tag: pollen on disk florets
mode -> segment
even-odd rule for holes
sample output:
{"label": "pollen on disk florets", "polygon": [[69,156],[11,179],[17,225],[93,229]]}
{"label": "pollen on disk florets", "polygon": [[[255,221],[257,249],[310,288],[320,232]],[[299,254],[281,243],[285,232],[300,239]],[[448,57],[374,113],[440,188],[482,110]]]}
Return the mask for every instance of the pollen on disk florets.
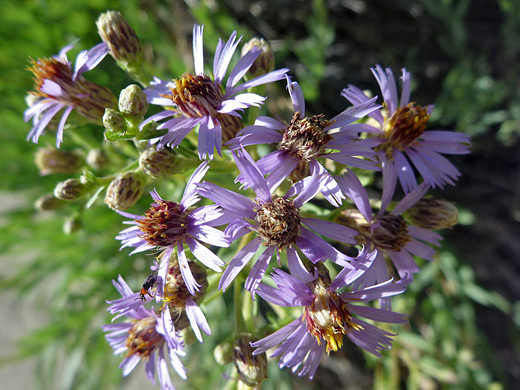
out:
{"label": "pollen on disk florets", "polygon": [[274,195],[271,201],[262,204],[256,211],[257,213],[255,219],[258,233],[266,246],[276,245],[281,249],[289,246],[295,243],[300,231],[301,223],[298,210],[293,203],[281,197]]}
{"label": "pollen on disk florets", "polygon": [[126,342],[126,346],[128,350],[127,357],[134,355],[136,355],[142,358],[148,359],[150,355],[164,340],[163,336],[156,331],[156,318],[152,316],[143,318],[133,321],[133,326],[128,333],[128,336]]}
{"label": "pollen on disk florets", "polygon": [[186,214],[180,204],[170,201],[166,201],[160,200],[147,211],[143,219],[137,221],[142,234],[138,235],[153,246],[164,247],[177,244],[183,237],[186,231]]}
{"label": "pollen on disk florets", "polygon": [[402,149],[414,143],[423,133],[430,116],[427,109],[419,105],[415,105],[414,103],[409,103],[409,104],[396,110],[390,117],[386,118],[384,125],[384,136],[387,141],[381,146],[389,152],[392,148]]}
{"label": "pollen on disk florets", "polygon": [[327,270],[323,267],[319,267],[319,277],[308,284],[313,292],[315,298],[313,303],[304,309],[304,320],[311,335],[315,337],[320,346],[325,341],[327,354],[332,350],[336,351],[343,346],[343,336],[353,329],[358,329],[359,325],[355,324],[347,304],[334,292],[328,289],[331,283],[331,280]]}
{"label": "pollen on disk florets", "polygon": [[[28,69],[34,74],[35,90],[34,95],[53,99],[75,107],[78,113],[92,121],[100,123],[106,108],[111,108],[117,106],[117,101],[114,95],[109,89],[88,81],[81,77],[74,80],[74,75],[72,70],[68,64],[55,58],[43,58],[36,61],[31,58],[31,65]],[[46,81],[50,81],[56,84],[60,88],[60,93],[55,95],[50,95],[42,90]]]}
{"label": "pollen on disk florets", "polygon": [[291,157],[300,159],[307,163],[317,156],[324,153],[326,148],[326,144],[334,138],[330,134],[325,133],[324,129],[334,123],[325,119],[323,114],[302,118],[301,112],[295,112],[289,125],[285,130],[282,139],[278,145],[278,149],[282,151],[286,151]]}
{"label": "pollen on disk florets", "polygon": [[171,95],[162,95],[171,99],[179,112],[191,118],[196,118],[208,116],[213,118],[217,116],[216,108],[222,103],[224,95],[219,85],[213,81],[206,75],[202,74],[196,75],[186,72],[181,78],[173,80],[174,85],[170,87]]}

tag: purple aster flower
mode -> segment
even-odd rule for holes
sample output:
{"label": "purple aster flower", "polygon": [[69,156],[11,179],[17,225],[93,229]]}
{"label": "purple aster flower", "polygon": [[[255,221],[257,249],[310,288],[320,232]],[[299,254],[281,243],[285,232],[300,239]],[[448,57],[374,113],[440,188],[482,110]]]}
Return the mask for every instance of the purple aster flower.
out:
{"label": "purple aster flower", "polygon": [[[119,323],[115,323],[103,326],[103,330],[107,333],[105,337],[114,350],[114,354],[127,353],[120,366],[123,371],[123,376],[127,376],[134,369],[142,358],[146,363],[145,369],[148,378],[155,383],[155,373],[156,371],[162,389],[174,390],[167,366],[167,359],[182,379],[187,379],[187,371],[178,356],[185,356],[184,345],[178,333],[175,329],[168,310],[163,311],[160,317],[153,310],[148,310],[142,305],[133,310],[129,310],[125,314],[129,321]],[[123,298],[132,301],[138,293],[133,292],[120,275],[117,282],[113,282]],[[109,310],[115,313],[115,308],[111,306]],[[164,346],[169,357],[165,357]],[[120,300],[114,304],[120,306]]]}
{"label": "purple aster flower", "polygon": [[347,165],[364,169],[377,170],[381,169],[371,161],[364,160],[359,157],[373,157],[376,153],[371,149],[378,144],[377,140],[370,139],[360,140],[358,136],[359,130],[351,124],[382,106],[373,104],[377,97],[356,105],[344,111],[330,120],[325,120],[323,114],[305,117],[305,103],[302,91],[298,83],[292,81],[287,76],[287,87],[289,91],[295,112],[289,124],[267,117],[259,117],[253,126],[249,126],[238,133],[238,137],[228,142],[231,149],[258,144],[277,143],[277,149],[259,160],[256,165],[264,175],[269,174],[268,181],[270,187],[276,187],[287,177],[296,182],[311,174],[325,174],[324,185],[321,191],[327,200],[335,206],[339,206],[345,197],[342,193],[333,177],[329,173],[318,159],[323,158]]}
{"label": "purple aster flower", "polygon": [[178,146],[184,138],[195,126],[199,125],[198,144],[199,157],[203,159],[208,157],[212,160],[214,147],[220,155],[223,133],[226,139],[230,139],[242,126],[239,112],[251,106],[259,107],[265,98],[253,93],[240,93],[249,88],[279,80],[287,73],[289,69],[280,69],[255,78],[242,84],[237,85],[261,53],[261,49],[253,48],[241,58],[232,70],[225,84],[224,81],[230,61],[241,39],[236,37],[236,31],[232,34],[226,44],[220,39],[216,49],[213,67],[213,78],[204,73],[203,40],[203,26],[194,25],[193,34],[193,45],[195,73],[186,73],[180,78],[169,82],[156,79],[145,92],[150,103],[165,106],[167,109],[147,119],[141,126],[153,120],[157,122],[167,118],[172,118],[160,124],[157,129],[167,129],[168,133],[158,140],[159,147],[167,146]]}
{"label": "purple aster flower", "polygon": [[165,280],[168,269],[168,264],[172,255],[176,249],[182,275],[190,292],[194,294],[200,287],[192,275],[185,252],[184,244],[186,244],[195,257],[204,265],[217,272],[221,272],[224,262],[201,243],[223,247],[229,246],[229,242],[224,233],[213,227],[223,223],[220,219],[223,213],[216,205],[195,208],[191,207],[199,201],[196,186],[208,170],[209,166],[207,162],[203,162],[195,171],[188,182],[180,203],[163,200],[155,190],[150,193],[155,201],[147,212],[142,216],[119,211],[121,215],[133,219],[124,223],[135,225],[120,232],[116,238],[122,242],[121,249],[125,247],[134,247],[132,254],[156,248],[161,248],[160,261],[158,276],[160,280]]}
{"label": "purple aster flower", "polygon": [[246,184],[256,192],[256,200],[252,201],[245,196],[206,182],[199,185],[201,195],[213,201],[229,214],[225,216],[231,221],[225,231],[232,241],[252,231],[257,236],[241,249],[231,261],[221,277],[219,289],[225,290],[261,247],[259,256],[245,282],[245,287],[253,295],[268,266],[274,253],[286,252],[289,266],[295,270],[304,267],[295,248],[297,248],[313,263],[329,259],[335,263],[350,269],[355,268],[351,264],[352,258],[340,252],[313,231],[331,239],[348,244],[354,243],[353,236],[356,232],[347,227],[323,220],[302,217],[299,210],[304,204],[315,196],[326,179],[324,175],[309,176],[291,187],[284,197],[273,194],[275,188],[271,188],[261,172],[247,152],[242,149],[233,154],[236,164],[243,176]]}
{"label": "purple aster flower", "polygon": [[367,246],[368,250],[377,250],[377,255],[374,262],[368,270],[358,279],[358,283],[365,286],[369,286],[387,280],[389,276],[384,255],[390,258],[400,277],[413,274],[419,271],[414,259],[414,255],[431,261],[436,252],[428,243],[439,247],[442,237],[434,231],[420,227],[407,224],[401,214],[421,199],[428,189],[428,185],[424,182],[405,196],[390,212],[386,212],[387,205],[382,205],[377,215],[373,215],[372,210],[367,193],[357,177],[351,171],[341,177],[337,178],[338,183],[346,195],[353,200],[357,208],[343,211],[337,221],[358,231],[355,238],[358,243]]}
{"label": "purple aster flower", "polygon": [[[192,261],[188,262],[190,270],[194,276],[194,278],[202,288],[193,295],[188,290],[181,273],[179,262],[176,260],[170,262],[168,271],[164,282],[157,277],[157,267],[153,267],[155,271],[145,280],[155,280],[148,287],[144,285],[140,293],[135,293],[123,296],[122,298],[112,301],[107,301],[110,305],[109,310],[111,314],[117,314],[112,321],[138,308],[142,302],[148,302],[155,297],[157,302],[163,304],[161,308],[161,312],[169,311],[162,314],[169,317],[168,322],[173,318],[177,319],[175,329],[181,330],[190,325],[195,335],[200,342],[203,342],[201,331],[210,336],[211,331],[205,316],[196,302],[205,295],[207,288],[207,282],[205,270],[201,267]],[[119,283],[114,281],[114,285],[119,289],[119,285],[125,284],[124,280],[119,276]]]}
{"label": "purple aster flower", "polygon": [[[402,323],[406,321],[405,315],[382,309],[357,304],[403,293],[411,278],[405,278],[395,283],[390,280],[380,284],[356,290],[339,293],[338,289],[351,285],[364,272],[360,270],[348,270],[332,282],[325,267],[319,264],[313,273],[301,274],[299,278],[277,269],[271,274],[277,288],[262,283],[257,291],[262,298],[273,304],[288,307],[302,307],[303,312],[301,316],[276,332],[252,344],[255,349],[254,354],[259,354],[277,347],[270,357],[280,357],[279,367],[291,367],[292,371],[312,379],[324,352],[336,351],[343,346],[343,337],[346,336],[358,346],[377,356],[381,356],[381,351],[390,348],[394,334],[383,330],[359,318],[389,323]],[[363,252],[364,261],[368,263],[375,258],[376,252],[369,253]]]}
{"label": "purple aster flower", "polygon": [[[452,185],[461,173],[442,154],[462,154],[469,153],[470,135],[447,131],[435,130],[425,131],[433,106],[422,107],[410,101],[410,93],[411,75],[403,67],[401,79],[403,83],[400,100],[397,91],[397,86],[391,69],[377,65],[372,71],[381,89],[384,100],[383,111],[372,112],[368,115],[378,122],[378,126],[363,124],[358,125],[358,130],[373,134],[380,144],[376,147],[382,164],[384,186],[383,191],[383,198],[391,198],[398,178],[405,193],[417,187],[417,180],[410,161],[427,184],[433,188],[438,187],[442,188],[447,183]],[[341,93],[353,104],[359,104],[367,101],[368,97],[359,89],[351,85]]]}
{"label": "purple aster flower", "polygon": [[101,43],[89,50],[82,51],[77,57],[74,71],[65,54],[74,46],[68,46],[62,49],[57,57],[40,59],[36,61],[32,60],[32,65],[30,69],[34,73],[35,91],[31,93],[39,99],[25,111],[24,118],[26,122],[33,118],[33,127],[28,136],[36,144],[43,133],[50,122],[60,110],[64,109],[57,129],[57,147],[59,147],[63,139],[63,131],[68,117],[73,110],[91,122],[101,124],[105,108],[117,108],[117,101],[112,92],[108,89],[86,80],[81,74],[92,69],[108,54],[108,48],[105,43]]}

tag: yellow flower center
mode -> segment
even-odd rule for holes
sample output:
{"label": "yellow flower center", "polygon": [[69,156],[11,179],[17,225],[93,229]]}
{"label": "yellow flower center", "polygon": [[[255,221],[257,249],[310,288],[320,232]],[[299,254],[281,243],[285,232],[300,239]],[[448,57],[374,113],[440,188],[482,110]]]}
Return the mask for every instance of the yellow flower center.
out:
{"label": "yellow flower center", "polygon": [[156,321],[155,317],[151,316],[142,319],[134,320],[134,325],[130,330],[126,342],[126,346],[128,349],[127,356],[136,355],[143,358],[148,359],[150,355],[154,350],[163,340],[163,336],[156,331]]}
{"label": "yellow flower center", "polygon": [[208,116],[214,118],[218,116],[216,109],[223,101],[223,94],[221,88],[207,76],[203,74],[199,75],[195,75],[190,73],[185,73],[181,78],[172,80],[175,85],[170,88],[172,94],[163,96],[171,99],[176,106],[175,110],[188,117],[193,118]]}
{"label": "yellow flower center", "polygon": [[151,245],[164,247],[177,244],[183,237],[186,232],[186,215],[182,210],[180,204],[170,201],[158,201],[156,205],[151,207],[145,214],[145,218],[137,221],[142,234],[139,236],[145,240]]}
{"label": "yellow flower center", "polygon": [[349,311],[348,306],[335,292],[328,291],[327,289],[330,284],[330,278],[320,276],[313,282],[311,287],[315,295],[315,299],[313,303],[305,308],[303,317],[306,322],[309,331],[316,339],[320,346],[324,340],[326,344],[326,352],[336,351],[343,346],[343,336],[353,329],[361,329],[361,327],[353,322],[353,317]]}
{"label": "yellow flower center", "polygon": [[413,144],[423,133],[430,116],[426,108],[420,106],[410,102],[407,106],[399,108],[389,117],[385,119],[384,126],[384,136],[387,141],[378,147],[386,152],[387,157],[390,157],[394,148],[402,149]]}

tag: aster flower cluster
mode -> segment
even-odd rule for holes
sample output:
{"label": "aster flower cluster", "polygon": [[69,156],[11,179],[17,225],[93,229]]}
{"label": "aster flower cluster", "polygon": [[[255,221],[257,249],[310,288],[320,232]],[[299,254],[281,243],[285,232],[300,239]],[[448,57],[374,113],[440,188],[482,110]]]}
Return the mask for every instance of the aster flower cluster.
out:
{"label": "aster flower cluster", "polygon": [[[132,289],[121,275],[113,283],[122,298],[107,301],[114,322],[102,327],[115,354],[125,355],[120,366],[125,377],[143,360],[147,377],[165,389],[174,388],[168,365],[184,380],[190,373],[181,360],[188,352],[185,339],[191,331],[199,342],[211,340],[212,319],[205,316],[206,296],[223,295],[231,286],[235,295],[235,327],[227,339],[234,344],[235,378],[245,386],[258,388],[266,377],[267,354],[299,375],[313,378],[323,355],[339,350],[347,340],[377,357],[390,347],[398,329],[383,325],[405,323],[406,315],[392,311],[391,297],[403,293],[419,271],[415,258],[433,261],[442,236],[435,231],[455,225],[458,211],[451,203],[426,196],[428,190],[454,184],[461,173],[443,155],[469,153],[469,139],[465,134],[427,129],[433,106],[421,106],[411,101],[411,74],[403,68],[401,98],[392,70],[376,65],[372,70],[383,96],[370,97],[352,84],[341,93],[345,109],[332,117],[308,112],[301,87],[291,78],[289,69],[274,70],[274,55],[268,42],[256,39],[246,44],[241,56],[235,55],[242,39],[234,31],[227,41],[218,40],[211,72],[205,68],[203,26],[193,26],[194,69],[170,79],[149,76],[138,35],[118,12],[109,11],[96,22],[103,42],[77,56],[74,71],[63,49],[57,58],[32,60],[36,98],[25,113],[34,122],[28,138],[37,143],[44,133],[57,128],[56,141],[58,148],[81,123],[78,118],[104,125],[103,144],[84,153],[47,147],[39,151],[37,162],[42,174],[82,174],[64,181],[37,203],[41,209],[56,209],[66,203],[83,211],[93,206],[103,193],[106,205],[122,216],[127,227],[117,235],[122,251],[131,255],[148,254],[149,271],[143,283]],[[118,101],[107,87],[88,82],[82,74],[93,69],[109,53],[136,83],[122,90]],[[267,98],[263,96],[268,83],[272,89],[287,87],[286,99],[292,103],[291,112],[257,114]],[[286,315],[273,324],[239,306],[244,300],[262,301]],[[79,213],[66,231],[71,232],[82,227]],[[161,107],[157,113],[148,116],[149,104]],[[64,111],[56,127],[52,121],[60,110]],[[71,112],[80,115],[68,123]],[[110,154],[118,144],[118,155]],[[122,164],[120,153],[127,153]]]}

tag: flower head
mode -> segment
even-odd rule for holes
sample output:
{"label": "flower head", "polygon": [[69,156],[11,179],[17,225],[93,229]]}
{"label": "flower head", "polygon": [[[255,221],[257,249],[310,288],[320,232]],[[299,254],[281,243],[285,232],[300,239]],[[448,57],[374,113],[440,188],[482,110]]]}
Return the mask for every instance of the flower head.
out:
{"label": "flower head", "polygon": [[288,69],[282,69],[257,77],[242,84],[237,85],[261,53],[260,49],[254,48],[242,56],[231,72],[225,84],[224,81],[230,61],[241,39],[236,37],[235,31],[230,37],[226,44],[220,40],[215,53],[212,78],[204,72],[203,43],[203,27],[195,24],[193,32],[193,44],[195,73],[187,72],[178,79],[168,82],[156,79],[146,91],[150,103],[165,106],[167,110],[154,115],[143,122],[142,126],[151,121],[160,121],[164,119],[174,117],[158,125],[158,129],[167,129],[168,133],[158,139],[159,147],[167,146],[178,146],[184,138],[195,126],[199,125],[198,146],[199,156],[202,160],[207,157],[212,159],[214,148],[220,155],[223,133],[226,139],[232,138],[228,133],[235,134],[242,127],[239,112],[251,106],[258,106],[266,99],[254,93],[240,93],[249,88],[279,80],[284,77]]}
{"label": "flower head", "polygon": [[253,231],[257,236],[240,250],[231,261],[223,274],[219,284],[220,289],[226,289],[236,276],[247,264],[259,249],[261,254],[252,269],[245,283],[245,288],[253,294],[266,270],[270,260],[274,253],[286,252],[290,268],[296,271],[303,266],[296,250],[297,247],[313,263],[328,259],[342,266],[351,269],[355,267],[351,264],[352,258],[340,252],[313,231],[337,241],[350,244],[354,243],[351,229],[334,223],[317,219],[303,217],[299,210],[305,203],[314,197],[322,186],[322,180],[327,179],[322,175],[313,175],[295,184],[283,197],[272,193],[277,189],[270,186],[249,154],[243,149],[234,153],[234,158],[247,186],[253,189],[257,196],[255,202],[244,196],[206,182],[199,185],[201,195],[213,201],[223,209],[230,223],[225,231],[231,241]]}
{"label": "flower head", "polygon": [[302,91],[298,83],[292,81],[287,76],[287,86],[295,111],[289,124],[267,117],[259,117],[253,126],[249,126],[239,132],[237,137],[228,143],[231,149],[257,144],[276,143],[278,149],[259,160],[257,164],[263,175],[270,174],[267,180],[270,186],[276,187],[288,176],[294,183],[312,174],[326,174],[321,191],[328,200],[335,206],[339,206],[345,197],[342,193],[333,177],[329,174],[320,160],[327,159],[343,164],[364,169],[380,169],[371,161],[364,160],[358,157],[371,157],[376,154],[371,148],[377,144],[372,140],[361,140],[357,138],[358,132],[357,128],[352,129],[352,123],[362,118],[371,112],[381,107],[373,103],[376,98],[364,102],[342,112],[330,120],[325,119],[324,114],[309,116],[305,116],[305,103]]}
{"label": "flower head", "polygon": [[187,184],[183,197],[179,203],[162,199],[156,191],[150,192],[154,201],[144,216],[122,212],[118,213],[133,220],[125,222],[134,226],[120,232],[116,238],[122,241],[121,249],[129,246],[135,248],[131,254],[157,248],[161,249],[159,272],[160,280],[166,280],[166,275],[172,254],[176,249],[181,272],[188,289],[193,294],[201,287],[195,280],[188,264],[184,247],[184,243],[202,264],[219,273],[224,263],[212,252],[201,243],[223,247],[230,245],[223,233],[214,227],[220,225],[219,218],[223,214],[216,205],[197,208],[191,207],[199,201],[196,185],[209,169],[207,162],[203,162],[195,171]]}
{"label": "flower head", "polygon": [[[174,389],[167,366],[167,359],[171,362],[172,366],[181,378],[187,379],[187,371],[178,356],[185,356],[184,345],[170,318],[170,322],[164,312],[160,317],[152,310],[147,309],[141,305],[131,310],[124,311],[127,321],[103,326],[103,330],[107,333],[105,337],[114,350],[114,354],[127,353],[120,366],[123,370],[123,376],[127,376],[142,359],[146,362],[145,370],[148,378],[155,383],[155,371],[163,389]],[[114,281],[114,284],[122,296],[121,300],[113,301],[109,309],[112,313],[120,311],[124,302],[135,302],[139,294],[132,291],[123,278],[119,277],[118,282]],[[165,346],[170,358],[166,359],[164,351]],[[121,317],[124,313],[120,313],[116,318]]]}
{"label": "flower head", "polygon": [[[403,292],[411,278],[405,278],[396,283],[391,280],[367,288],[339,293],[337,290],[351,285],[357,278],[363,274],[363,270],[343,270],[333,282],[325,267],[320,264],[312,272],[301,273],[299,278],[277,269],[271,276],[277,288],[262,283],[256,292],[264,299],[276,305],[290,307],[302,307],[302,316],[269,336],[252,344],[255,354],[263,353],[272,348],[277,347],[270,357],[280,356],[279,367],[289,366],[300,375],[308,376],[312,379],[324,352],[336,351],[342,347],[345,336],[360,347],[377,356],[385,349],[389,349],[394,335],[364,321],[360,317],[388,323],[401,323],[406,321],[404,315],[381,309],[357,305],[357,304],[395,295]],[[358,259],[368,265],[375,259],[376,252],[369,253],[364,250]]]}
{"label": "flower head", "polygon": [[[400,100],[397,91],[397,86],[392,70],[388,68],[384,69],[378,64],[372,71],[380,87],[384,99],[383,110],[368,114],[377,121],[377,126],[363,124],[359,126],[359,130],[373,135],[378,141],[377,152],[382,163],[384,181],[383,196],[391,198],[398,178],[405,193],[412,190],[418,186],[412,163],[415,168],[429,186],[433,188],[438,187],[442,188],[447,183],[452,185],[461,173],[442,154],[462,154],[469,153],[470,140],[468,135],[454,132],[435,130],[425,131],[433,106],[422,106],[410,101],[410,94],[411,74],[402,68],[402,78],[403,83]],[[359,104],[367,101],[368,97],[359,89],[351,85],[341,94],[354,104]]]}
{"label": "flower head", "polygon": [[358,281],[360,285],[369,286],[387,280],[389,276],[385,260],[385,256],[389,257],[400,276],[411,275],[419,271],[414,259],[413,255],[432,260],[436,252],[429,244],[438,246],[442,237],[435,232],[425,228],[408,224],[401,215],[422,198],[428,189],[427,183],[423,183],[409,193],[390,211],[386,211],[388,204],[383,203],[377,214],[373,214],[367,193],[357,178],[351,171],[342,177],[337,178],[339,185],[343,190],[354,202],[358,209],[344,210],[336,221],[352,228],[358,232],[355,238],[358,244],[367,246],[369,250],[377,249],[377,255],[373,264]]}
{"label": "flower head", "polygon": [[102,119],[106,108],[117,108],[117,100],[109,89],[86,80],[81,74],[92,69],[108,54],[108,48],[104,42],[89,50],[82,51],[77,57],[74,71],[65,54],[73,47],[69,46],[62,49],[57,57],[41,59],[37,61],[32,60],[32,65],[29,69],[34,73],[35,90],[33,94],[39,98],[25,112],[24,118],[26,122],[33,118],[33,127],[27,137],[37,144],[39,138],[56,114],[64,108],[64,112],[58,125],[57,138],[57,148],[62,143],[64,126],[70,113],[74,110],[89,121],[98,124],[102,124]]}

